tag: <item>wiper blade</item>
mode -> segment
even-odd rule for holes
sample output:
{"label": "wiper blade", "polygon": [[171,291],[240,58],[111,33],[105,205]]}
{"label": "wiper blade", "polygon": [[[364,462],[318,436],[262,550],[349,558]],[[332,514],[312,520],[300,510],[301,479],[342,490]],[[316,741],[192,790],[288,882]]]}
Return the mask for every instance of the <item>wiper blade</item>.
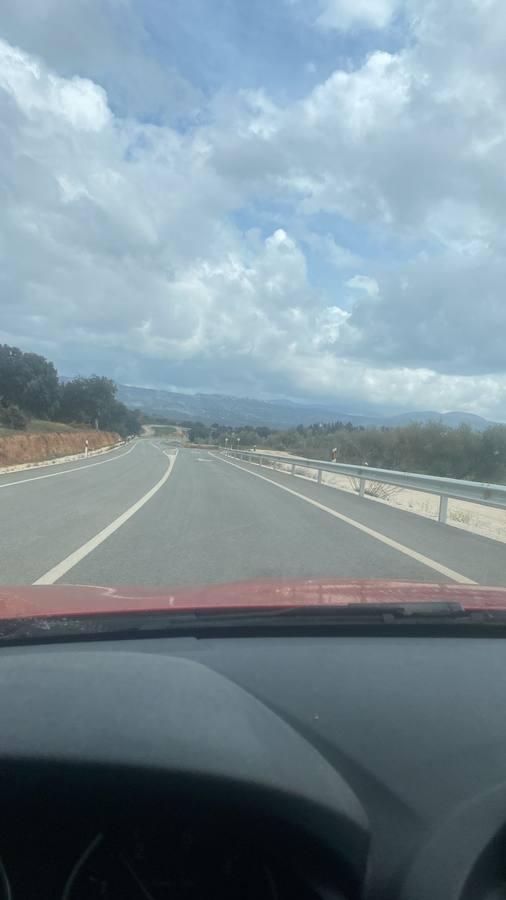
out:
{"label": "wiper blade", "polygon": [[60,640],[97,640],[109,638],[132,638],[151,635],[204,637],[209,635],[224,634],[244,635],[301,632],[310,629],[320,633],[335,629],[373,626],[412,627],[455,625],[506,625],[506,610],[467,610],[458,602],[417,602],[368,604],[352,603],[340,606],[327,605],[271,607],[161,611],[37,618],[0,623],[0,643],[41,642]]}
{"label": "wiper blade", "polygon": [[343,605],[309,605],[301,606],[293,605],[274,608],[262,609],[230,610],[220,614],[230,618],[254,617],[265,618],[322,617],[326,620],[332,618],[341,619],[349,616],[366,618],[370,617],[385,616],[400,618],[422,616],[438,617],[459,616],[463,615],[467,612],[459,602],[451,602],[430,601],[426,602],[394,603],[390,604],[380,603],[350,603]]}

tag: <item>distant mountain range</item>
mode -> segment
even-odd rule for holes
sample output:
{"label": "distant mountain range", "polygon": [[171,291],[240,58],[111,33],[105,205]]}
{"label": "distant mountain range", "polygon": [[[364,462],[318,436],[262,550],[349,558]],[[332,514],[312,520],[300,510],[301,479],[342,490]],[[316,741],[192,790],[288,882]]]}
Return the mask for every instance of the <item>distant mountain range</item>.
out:
{"label": "distant mountain range", "polygon": [[398,426],[414,422],[440,421],[451,427],[457,427],[463,423],[478,431],[484,430],[491,423],[480,416],[464,412],[415,411],[394,415],[363,415],[346,412],[329,405],[295,403],[291,401],[266,401],[215,394],[187,394],[118,384],[118,399],[131,408],[138,408],[148,415],[159,415],[177,421],[192,420],[207,424],[218,423],[229,426],[249,425],[285,429],[299,425],[308,425],[318,422],[342,421],[365,426]]}

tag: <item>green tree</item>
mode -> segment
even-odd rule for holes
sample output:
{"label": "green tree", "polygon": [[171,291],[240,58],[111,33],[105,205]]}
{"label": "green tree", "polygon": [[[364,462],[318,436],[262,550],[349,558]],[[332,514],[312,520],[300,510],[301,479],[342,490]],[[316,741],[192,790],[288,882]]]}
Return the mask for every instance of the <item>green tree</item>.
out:
{"label": "green tree", "polygon": [[482,441],[481,452],[476,462],[476,466],[473,477],[480,481],[500,482],[506,482],[506,426],[502,425],[489,426],[481,435]]}
{"label": "green tree", "polygon": [[94,375],[88,378],[78,377],[67,382],[61,387],[60,414],[63,421],[86,423],[90,426],[105,429],[110,418],[116,402],[116,387],[112,379],[100,376]]}
{"label": "green tree", "polygon": [[137,410],[131,410],[116,399],[117,387],[110,378],[95,375],[88,378],[79,377],[65,383],[61,389],[60,414],[63,421],[84,423],[102,430],[116,431],[123,436],[138,434],[142,431],[141,413]]}
{"label": "green tree", "polygon": [[58,408],[60,390],[57,371],[53,364],[40,355],[23,351],[18,348],[0,344],[0,405],[4,407],[15,406],[34,416],[41,418],[49,418],[55,414]]}
{"label": "green tree", "polygon": [[195,443],[204,443],[208,442],[210,434],[210,429],[201,422],[196,422],[192,424],[189,430],[189,438],[190,442]]}
{"label": "green tree", "polygon": [[106,430],[117,432],[124,437],[141,433],[142,428],[141,415],[139,410],[131,410],[122,403],[118,401],[114,400],[109,408],[102,418],[102,424],[100,427]]}

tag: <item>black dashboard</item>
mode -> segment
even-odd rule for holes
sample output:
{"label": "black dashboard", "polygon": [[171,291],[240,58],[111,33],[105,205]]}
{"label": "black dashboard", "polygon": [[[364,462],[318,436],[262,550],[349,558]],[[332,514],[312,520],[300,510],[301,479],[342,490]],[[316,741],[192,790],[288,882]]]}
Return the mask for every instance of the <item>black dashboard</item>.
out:
{"label": "black dashboard", "polygon": [[202,638],[175,637],[10,647],[0,651],[0,899],[151,900],[214,897],[259,900],[363,898],[370,900],[493,900],[506,897],[506,658],[501,637],[349,636],[328,637]]}

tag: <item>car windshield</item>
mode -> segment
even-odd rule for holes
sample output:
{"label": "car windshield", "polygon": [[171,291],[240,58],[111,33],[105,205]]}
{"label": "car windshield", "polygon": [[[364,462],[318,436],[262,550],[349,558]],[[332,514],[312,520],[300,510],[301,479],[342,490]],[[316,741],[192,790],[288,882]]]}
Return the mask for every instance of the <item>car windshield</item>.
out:
{"label": "car windshield", "polygon": [[473,603],[506,606],[506,477],[505,228],[506,4],[471,0],[184,0],[72,0],[3,1],[0,25],[0,618],[122,610],[360,603]]}

